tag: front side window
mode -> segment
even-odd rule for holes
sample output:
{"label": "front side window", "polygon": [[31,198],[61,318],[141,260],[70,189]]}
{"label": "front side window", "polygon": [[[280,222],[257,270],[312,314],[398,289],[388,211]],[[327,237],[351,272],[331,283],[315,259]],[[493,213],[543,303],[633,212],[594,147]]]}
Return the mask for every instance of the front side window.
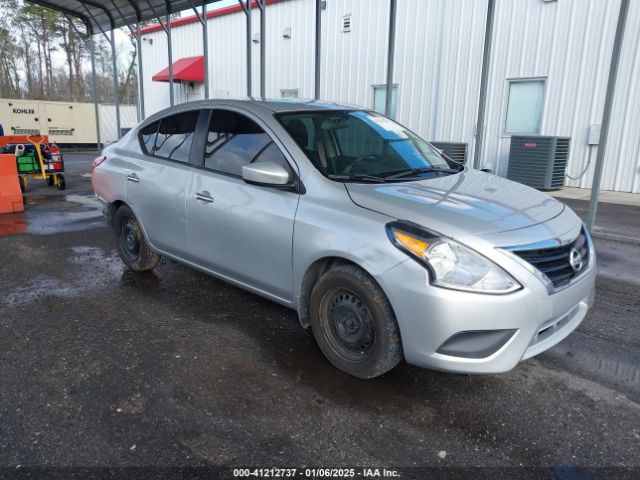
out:
{"label": "front side window", "polygon": [[358,111],[314,111],[279,114],[278,119],[314,165],[326,176],[337,179],[374,176],[379,180],[403,177],[410,178],[456,173],[462,168],[447,161],[436,149],[407,129],[390,119],[374,112]]}
{"label": "front side window", "polygon": [[544,102],[544,80],[540,79],[539,80],[513,81],[509,81],[509,92],[506,121],[505,126],[505,133],[510,134],[539,134],[541,125]]}
{"label": "front side window", "polygon": [[242,176],[242,166],[255,161],[263,161],[268,160],[281,162],[289,168],[286,160],[278,148],[273,142],[269,136],[259,125],[249,118],[236,112],[223,110],[212,110],[205,152],[204,167],[225,174],[237,176]]}
{"label": "front side window", "polygon": [[184,112],[166,117],[143,128],[141,132],[141,139],[144,150],[150,155],[170,160],[178,161],[188,163],[198,118],[200,112],[196,110],[194,111]]}

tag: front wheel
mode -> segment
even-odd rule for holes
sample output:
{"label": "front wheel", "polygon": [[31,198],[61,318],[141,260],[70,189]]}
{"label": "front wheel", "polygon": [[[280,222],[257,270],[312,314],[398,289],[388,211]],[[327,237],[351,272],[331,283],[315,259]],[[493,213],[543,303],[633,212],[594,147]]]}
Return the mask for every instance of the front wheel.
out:
{"label": "front wheel", "polygon": [[144,236],[141,228],[136,218],[131,210],[128,206],[124,205],[117,210],[114,220],[114,230],[118,251],[122,259],[127,266],[136,271],[144,271],[152,269],[159,263],[160,256],[151,250]]}
{"label": "front wheel", "polygon": [[366,379],[376,377],[385,373],[397,365],[402,358],[402,353],[399,330],[393,311],[386,296],[374,279],[357,267],[350,265],[343,265],[330,270],[321,277],[312,290],[310,305],[311,323],[314,336],[322,352],[335,367],[356,377]]}

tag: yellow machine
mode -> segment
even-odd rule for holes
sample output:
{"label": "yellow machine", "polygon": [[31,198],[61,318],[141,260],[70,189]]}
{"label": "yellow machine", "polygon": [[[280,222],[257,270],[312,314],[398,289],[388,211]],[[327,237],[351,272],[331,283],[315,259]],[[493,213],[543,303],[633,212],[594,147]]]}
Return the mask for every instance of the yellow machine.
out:
{"label": "yellow machine", "polygon": [[63,173],[64,171],[64,163],[62,155],[56,145],[48,143],[48,138],[42,135],[34,136],[26,136],[26,141],[32,145],[31,149],[22,144],[15,144],[13,148],[16,158],[21,188],[23,192],[26,190],[29,177],[39,180],[46,180],[49,186],[55,186],[60,190],[64,190],[66,186],[66,182]]}

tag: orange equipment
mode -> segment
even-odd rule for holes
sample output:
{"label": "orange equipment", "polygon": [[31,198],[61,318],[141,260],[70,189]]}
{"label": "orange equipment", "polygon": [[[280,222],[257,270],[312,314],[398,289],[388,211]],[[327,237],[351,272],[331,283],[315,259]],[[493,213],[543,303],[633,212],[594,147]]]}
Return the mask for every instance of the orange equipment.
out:
{"label": "orange equipment", "polygon": [[24,205],[18,177],[15,155],[11,154],[0,154],[0,214],[5,213],[15,213],[24,211]]}

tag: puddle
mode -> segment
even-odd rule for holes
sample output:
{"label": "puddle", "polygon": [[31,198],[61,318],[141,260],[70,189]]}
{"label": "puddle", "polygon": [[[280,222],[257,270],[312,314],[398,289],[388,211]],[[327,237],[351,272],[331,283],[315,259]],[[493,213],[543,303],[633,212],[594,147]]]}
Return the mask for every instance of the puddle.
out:
{"label": "puddle", "polygon": [[80,295],[101,288],[106,284],[111,284],[121,281],[125,268],[115,251],[108,252],[100,248],[84,246],[71,247],[71,252],[65,259],[75,267],[64,271],[60,277],[54,277],[41,273],[26,284],[13,289],[0,298],[0,305],[8,307],[21,307],[48,298],[76,298]]}
{"label": "puddle", "polygon": [[102,213],[102,204],[92,195],[69,194],[65,196],[57,195],[33,195],[25,197],[25,213],[0,215],[0,237],[23,234],[44,235],[97,228],[105,225]]}

